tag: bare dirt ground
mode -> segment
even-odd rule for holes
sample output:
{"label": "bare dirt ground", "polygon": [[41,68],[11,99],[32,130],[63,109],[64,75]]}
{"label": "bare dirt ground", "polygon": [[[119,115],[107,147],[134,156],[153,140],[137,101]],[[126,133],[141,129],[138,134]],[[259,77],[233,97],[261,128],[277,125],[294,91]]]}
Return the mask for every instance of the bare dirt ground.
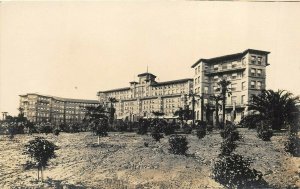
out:
{"label": "bare dirt ground", "polygon": [[[17,135],[13,140],[9,140],[6,136],[0,136],[0,188],[16,188],[20,187],[35,188],[114,188],[118,189],[127,188],[175,188],[179,189],[190,188],[222,188],[224,187],[210,178],[212,164],[219,154],[220,143],[222,140],[217,130],[207,135],[203,139],[199,140],[195,134],[187,135],[190,147],[187,156],[173,155],[168,152],[168,136],[162,139],[160,143],[154,142],[151,136],[143,136],[132,133],[109,133],[108,137],[101,138],[101,144],[97,145],[97,137],[88,132],[72,134],[66,133],[62,133],[58,136],[41,134],[27,135]],[[288,188],[289,186],[300,187],[300,157],[292,157],[283,151],[283,143],[286,139],[283,133],[272,137],[271,142],[265,142],[257,138],[255,131],[244,129],[240,129],[240,133],[243,135],[244,139],[238,142],[239,145],[235,152],[253,159],[253,167],[264,174],[264,179],[269,183],[272,188]],[[37,169],[24,170],[23,166],[27,159],[25,155],[21,155],[25,143],[34,138],[34,136],[43,136],[57,145],[61,148],[56,151],[58,157],[50,161],[48,168],[44,171],[45,183],[37,183]],[[143,146],[145,142],[149,143],[148,147]]]}

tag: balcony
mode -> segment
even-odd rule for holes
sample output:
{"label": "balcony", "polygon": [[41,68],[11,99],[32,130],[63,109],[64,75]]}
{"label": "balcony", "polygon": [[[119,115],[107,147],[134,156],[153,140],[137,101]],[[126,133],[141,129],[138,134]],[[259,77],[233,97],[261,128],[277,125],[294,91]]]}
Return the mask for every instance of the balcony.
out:
{"label": "balcony", "polygon": [[246,69],[246,66],[244,65],[237,65],[233,67],[232,66],[224,68],[225,67],[221,68],[223,67],[218,67],[218,69],[213,69],[215,68],[208,69],[204,71],[204,74],[208,76],[216,75],[222,73],[234,72],[238,71],[242,71]]}

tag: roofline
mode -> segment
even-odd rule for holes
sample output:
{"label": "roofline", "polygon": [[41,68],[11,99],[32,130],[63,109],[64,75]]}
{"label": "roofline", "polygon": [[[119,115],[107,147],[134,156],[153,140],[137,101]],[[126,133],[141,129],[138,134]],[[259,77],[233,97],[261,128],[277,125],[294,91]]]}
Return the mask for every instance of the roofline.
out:
{"label": "roofline", "polygon": [[171,84],[176,83],[183,83],[187,81],[193,81],[193,79],[191,78],[184,78],[186,79],[171,80],[170,81],[158,82],[152,85],[152,86],[163,85]]}
{"label": "roofline", "polygon": [[[193,81],[193,79],[191,78],[186,78],[184,79],[174,80],[161,82],[157,82],[151,85],[151,86],[164,85],[175,83],[182,83],[188,81]],[[114,89],[103,91],[99,91],[97,92],[97,96],[99,96],[99,93],[106,93],[120,91],[130,90],[130,87],[126,87],[124,88],[120,88]]]}
{"label": "roofline", "polygon": [[215,57],[207,59],[202,58],[200,59],[190,67],[193,68],[203,61],[203,62],[207,62],[210,63],[215,61],[219,59],[225,59],[227,58],[228,60],[239,59],[246,55],[248,53],[255,53],[260,54],[267,55],[271,52],[267,51],[265,51],[253,49],[246,49],[246,50],[240,53],[231,54],[222,56]]}
{"label": "roofline", "polygon": [[105,93],[119,91],[123,91],[128,90],[131,88],[129,87],[125,87],[123,88],[118,88],[104,91],[98,91],[98,93]]}
{"label": "roofline", "polygon": [[151,73],[146,72],[144,73],[138,74],[138,77],[146,75],[151,75],[155,77],[157,77],[155,75]]}
{"label": "roofline", "polygon": [[66,98],[53,96],[49,95],[45,95],[36,93],[28,93],[24,95],[19,95],[20,97],[24,97],[30,95],[35,95],[39,96],[46,97],[61,101],[70,101],[75,102],[90,103],[99,103],[99,101],[97,100],[82,99],[78,99]]}

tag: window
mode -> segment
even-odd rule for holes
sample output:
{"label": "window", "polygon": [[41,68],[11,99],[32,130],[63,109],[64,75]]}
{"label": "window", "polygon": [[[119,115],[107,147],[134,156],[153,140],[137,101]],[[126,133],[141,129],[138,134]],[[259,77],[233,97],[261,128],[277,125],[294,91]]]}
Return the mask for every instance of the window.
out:
{"label": "window", "polygon": [[235,83],[236,84],[232,83],[231,86],[231,91],[236,91],[237,84]]}
{"label": "window", "polygon": [[236,102],[237,97],[236,96],[232,96],[231,99],[232,104],[235,104]]}
{"label": "window", "polygon": [[257,76],[260,76],[258,77],[262,76],[262,71],[263,70],[259,69],[257,71]]}
{"label": "window", "polygon": [[214,70],[218,70],[218,65],[214,65]]}
{"label": "window", "polygon": [[208,76],[205,76],[205,82],[208,82],[209,80]]}
{"label": "window", "polygon": [[258,65],[261,65],[262,63],[262,57],[258,57],[257,60]]}
{"label": "window", "polygon": [[251,68],[251,76],[255,76],[256,70],[253,68]]}
{"label": "window", "polygon": [[251,81],[251,88],[255,88],[255,81]]}
{"label": "window", "polygon": [[223,63],[225,64],[222,64],[222,69],[227,69],[227,64]]}
{"label": "window", "polygon": [[245,95],[242,95],[241,98],[241,104],[247,103],[245,101]]}
{"label": "window", "polygon": [[214,76],[214,81],[218,81],[218,76]]}
{"label": "window", "polygon": [[198,78],[198,83],[200,83],[200,75]]}
{"label": "window", "polygon": [[233,73],[232,75],[232,79],[236,79],[237,77],[237,73]]}
{"label": "window", "polygon": [[232,68],[236,68],[237,66],[237,65],[234,61],[232,64]]}
{"label": "window", "polygon": [[204,93],[207,94],[208,94],[208,87],[206,85],[204,88]]}
{"label": "window", "polygon": [[256,63],[256,57],[255,56],[251,56],[251,63],[254,64]]}
{"label": "window", "polygon": [[242,90],[245,90],[246,88],[246,82],[242,82]]}
{"label": "window", "polygon": [[197,80],[199,79],[195,78],[195,86],[197,84]]}
{"label": "window", "polygon": [[261,89],[262,87],[262,82],[261,81],[257,81],[257,89]]}
{"label": "window", "polygon": [[196,66],[195,71],[195,76],[197,74],[197,70],[198,68]]}

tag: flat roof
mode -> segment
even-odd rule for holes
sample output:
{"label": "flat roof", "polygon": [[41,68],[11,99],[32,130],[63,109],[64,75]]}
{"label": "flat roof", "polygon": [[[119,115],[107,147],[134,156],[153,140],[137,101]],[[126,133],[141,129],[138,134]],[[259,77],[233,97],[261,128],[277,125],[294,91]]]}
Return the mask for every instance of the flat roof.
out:
{"label": "flat roof", "polygon": [[[184,79],[174,80],[162,82],[156,82],[151,85],[152,86],[159,86],[171,84],[183,83],[189,81],[193,81],[193,79],[191,78],[186,78]],[[99,93],[105,93],[114,92],[121,91],[125,91],[130,89],[130,87],[123,87],[125,88],[110,89],[112,90],[99,91],[98,90],[97,95],[99,95]]]}
{"label": "flat roof", "polygon": [[35,95],[45,97],[52,98],[56,100],[63,101],[73,102],[82,103],[99,103],[99,101],[95,100],[79,99],[65,98],[59,97],[48,95],[44,95],[37,93],[28,93],[24,95],[20,95],[18,96],[24,97],[30,95]]}
{"label": "flat roof", "polygon": [[119,88],[108,90],[102,91],[97,92],[99,93],[106,93],[110,92],[123,91],[128,90],[131,88],[129,87],[125,87],[123,88]]}
{"label": "flat roof", "polygon": [[214,57],[215,58],[206,59],[202,58],[200,59],[190,67],[193,68],[199,64],[201,62],[214,63],[229,60],[233,60],[240,59],[245,55],[248,53],[253,53],[257,54],[266,55],[270,53],[271,52],[259,50],[253,49],[246,49],[246,50],[240,53],[231,54],[222,56]]}
{"label": "flat roof", "polygon": [[153,86],[158,86],[172,84],[183,83],[189,81],[193,81],[193,79],[191,78],[186,78],[184,79],[174,80],[162,82],[158,82],[152,85]]}

